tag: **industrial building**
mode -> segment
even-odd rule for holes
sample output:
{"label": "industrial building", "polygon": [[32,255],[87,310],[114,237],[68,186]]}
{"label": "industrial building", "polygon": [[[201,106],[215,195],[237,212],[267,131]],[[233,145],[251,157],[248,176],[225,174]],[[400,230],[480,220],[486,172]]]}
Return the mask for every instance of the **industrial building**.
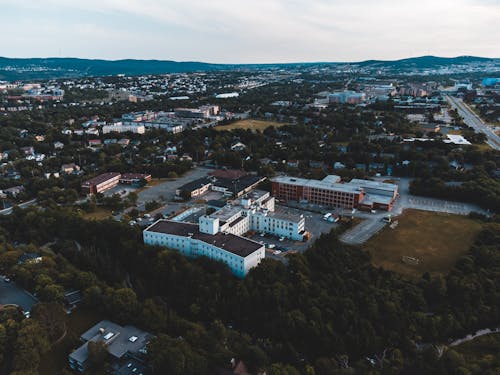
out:
{"label": "industrial building", "polygon": [[397,196],[398,186],[394,184],[358,179],[354,179],[347,183],[342,183],[339,176],[330,175],[321,180],[314,180],[298,178],[287,176],[280,176],[272,179],[272,194],[277,198],[286,201],[290,200],[334,207],[391,210],[394,202]]}

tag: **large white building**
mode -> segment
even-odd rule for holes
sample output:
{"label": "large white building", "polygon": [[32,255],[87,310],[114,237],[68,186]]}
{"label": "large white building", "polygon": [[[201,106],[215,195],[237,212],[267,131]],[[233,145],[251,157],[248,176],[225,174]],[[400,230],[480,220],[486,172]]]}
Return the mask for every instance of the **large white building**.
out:
{"label": "large white building", "polygon": [[256,267],[265,255],[265,245],[241,236],[252,230],[294,240],[303,240],[305,233],[305,219],[303,215],[292,214],[284,211],[280,212],[275,212],[275,200],[268,192],[254,191],[235,201],[233,205],[228,205],[210,215],[204,215],[199,218],[198,225],[171,220],[159,220],[144,230],[143,239],[146,244],[163,246],[178,250],[183,254],[190,257],[206,256],[212,259],[226,263],[236,276],[244,277],[252,267]]}
{"label": "large white building", "polygon": [[243,277],[247,274],[250,269],[258,265],[265,256],[265,247],[261,244],[246,238],[229,233],[218,231],[218,220],[206,221],[207,216],[200,219],[200,225],[166,220],[159,220],[144,230],[143,237],[146,244],[163,246],[180,251],[184,255],[190,257],[195,257],[204,256],[225,263],[236,276]]}
{"label": "large white building", "polygon": [[103,125],[102,130],[103,134],[108,134],[112,132],[122,133],[127,132],[129,132],[139,134],[144,134],[145,132],[145,126],[143,125],[132,123],[134,124],[125,124],[121,122],[119,122],[114,124],[108,125]]}

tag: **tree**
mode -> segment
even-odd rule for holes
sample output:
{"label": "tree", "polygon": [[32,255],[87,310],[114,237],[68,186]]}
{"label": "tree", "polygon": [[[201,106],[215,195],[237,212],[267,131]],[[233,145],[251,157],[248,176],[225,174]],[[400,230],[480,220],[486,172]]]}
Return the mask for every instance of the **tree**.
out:
{"label": "tree", "polygon": [[40,292],[40,298],[45,301],[50,302],[62,302],[64,298],[64,290],[62,286],[55,284],[49,284],[42,288]]}
{"label": "tree", "polygon": [[38,321],[47,333],[49,341],[54,341],[58,339],[65,333],[66,327],[66,322],[67,316],[62,307],[59,303],[53,302],[40,302],[34,306],[32,313],[32,317]]}
{"label": "tree", "polygon": [[111,314],[116,317],[117,320],[121,322],[128,322],[136,320],[138,311],[139,305],[136,294],[132,289],[128,288],[120,288],[122,289],[113,290],[110,295],[108,299],[108,307]]}
{"label": "tree", "polygon": [[46,333],[35,319],[27,319],[22,322],[14,346],[13,369],[16,370],[29,370],[36,371],[40,363],[42,357],[50,348]]}
{"label": "tree", "polygon": [[88,349],[89,355],[88,359],[91,367],[98,368],[102,366],[107,359],[108,353],[106,345],[101,341],[88,341]]}
{"label": "tree", "polygon": [[267,374],[272,375],[300,375],[300,373],[297,369],[290,365],[286,365],[281,363],[275,363],[277,364],[272,364],[266,372]]}

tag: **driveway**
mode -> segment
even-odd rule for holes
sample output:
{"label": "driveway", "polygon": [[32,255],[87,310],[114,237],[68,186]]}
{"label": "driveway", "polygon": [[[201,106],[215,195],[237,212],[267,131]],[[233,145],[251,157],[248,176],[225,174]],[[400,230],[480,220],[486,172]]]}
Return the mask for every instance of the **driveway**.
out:
{"label": "driveway", "polygon": [[25,290],[16,285],[13,281],[9,282],[6,282],[3,277],[0,277],[0,305],[14,304],[19,306],[24,311],[31,311],[32,306],[38,302],[36,298],[30,294]]}

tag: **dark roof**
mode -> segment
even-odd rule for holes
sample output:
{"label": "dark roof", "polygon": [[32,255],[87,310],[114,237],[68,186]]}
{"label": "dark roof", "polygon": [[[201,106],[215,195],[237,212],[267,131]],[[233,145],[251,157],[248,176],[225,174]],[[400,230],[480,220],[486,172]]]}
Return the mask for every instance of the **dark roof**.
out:
{"label": "dark roof", "polygon": [[245,257],[262,248],[262,245],[249,239],[231,234],[218,233],[213,235],[203,233],[198,230],[198,225],[194,224],[178,222],[167,220],[160,220],[145,230],[151,232],[170,234],[185,237],[189,237],[192,233],[192,238],[197,239],[211,245],[213,245],[232,253],[242,257]]}
{"label": "dark roof", "polygon": [[19,257],[18,262],[20,264],[36,259],[42,256],[36,253],[24,253]]}
{"label": "dark roof", "polygon": [[204,177],[190,182],[180,187],[179,190],[184,191],[188,191],[190,192],[212,183],[211,179],[207,177]]}
{"label": "dark roof", "polygon": [[127,353],[137,353],[144,349],[152,336],[150,333],[141,330],[133,326],[121,326],[111,321],[103,320],[82,334],[80,338],[86,342],[68,356],[81,363],[87,360],[89,354],[88,349],[88,341],[99,342],[105,342],[108,353],[116,358],[121,358]]}
{"label": "dark roof", "polygon": [[66,304],[71,305],[77,304],[77,303],[81,302],[82,298],[83,298],[82,294],[80,290],[75,290],[77,291],[69,291],[65,292],[64,296],[64,300]]}
{"label": "dark roof", "polygon": [[260,176],[248,175],[235,180],[223,178],[218,178],[212,183],[216,186],[223,187],[233,192],[239,192],[243,191],[248,188],[261,181],[266,178]]}
{"label": "dark roof", "polygon": [[85,186],[98,185],[111,179],[114,178],[121,176],[121,174],[117,172],[107,172],[109,173],[104,173],[97,176],[88,180],[84,181],[82,185]]}
{"label": "dark roof", "polygon": [[221,199],[219,200],[211,200],[207,201],[207,205],[213,207],[221,208],[225,206],[227,203],[227,201]]}

